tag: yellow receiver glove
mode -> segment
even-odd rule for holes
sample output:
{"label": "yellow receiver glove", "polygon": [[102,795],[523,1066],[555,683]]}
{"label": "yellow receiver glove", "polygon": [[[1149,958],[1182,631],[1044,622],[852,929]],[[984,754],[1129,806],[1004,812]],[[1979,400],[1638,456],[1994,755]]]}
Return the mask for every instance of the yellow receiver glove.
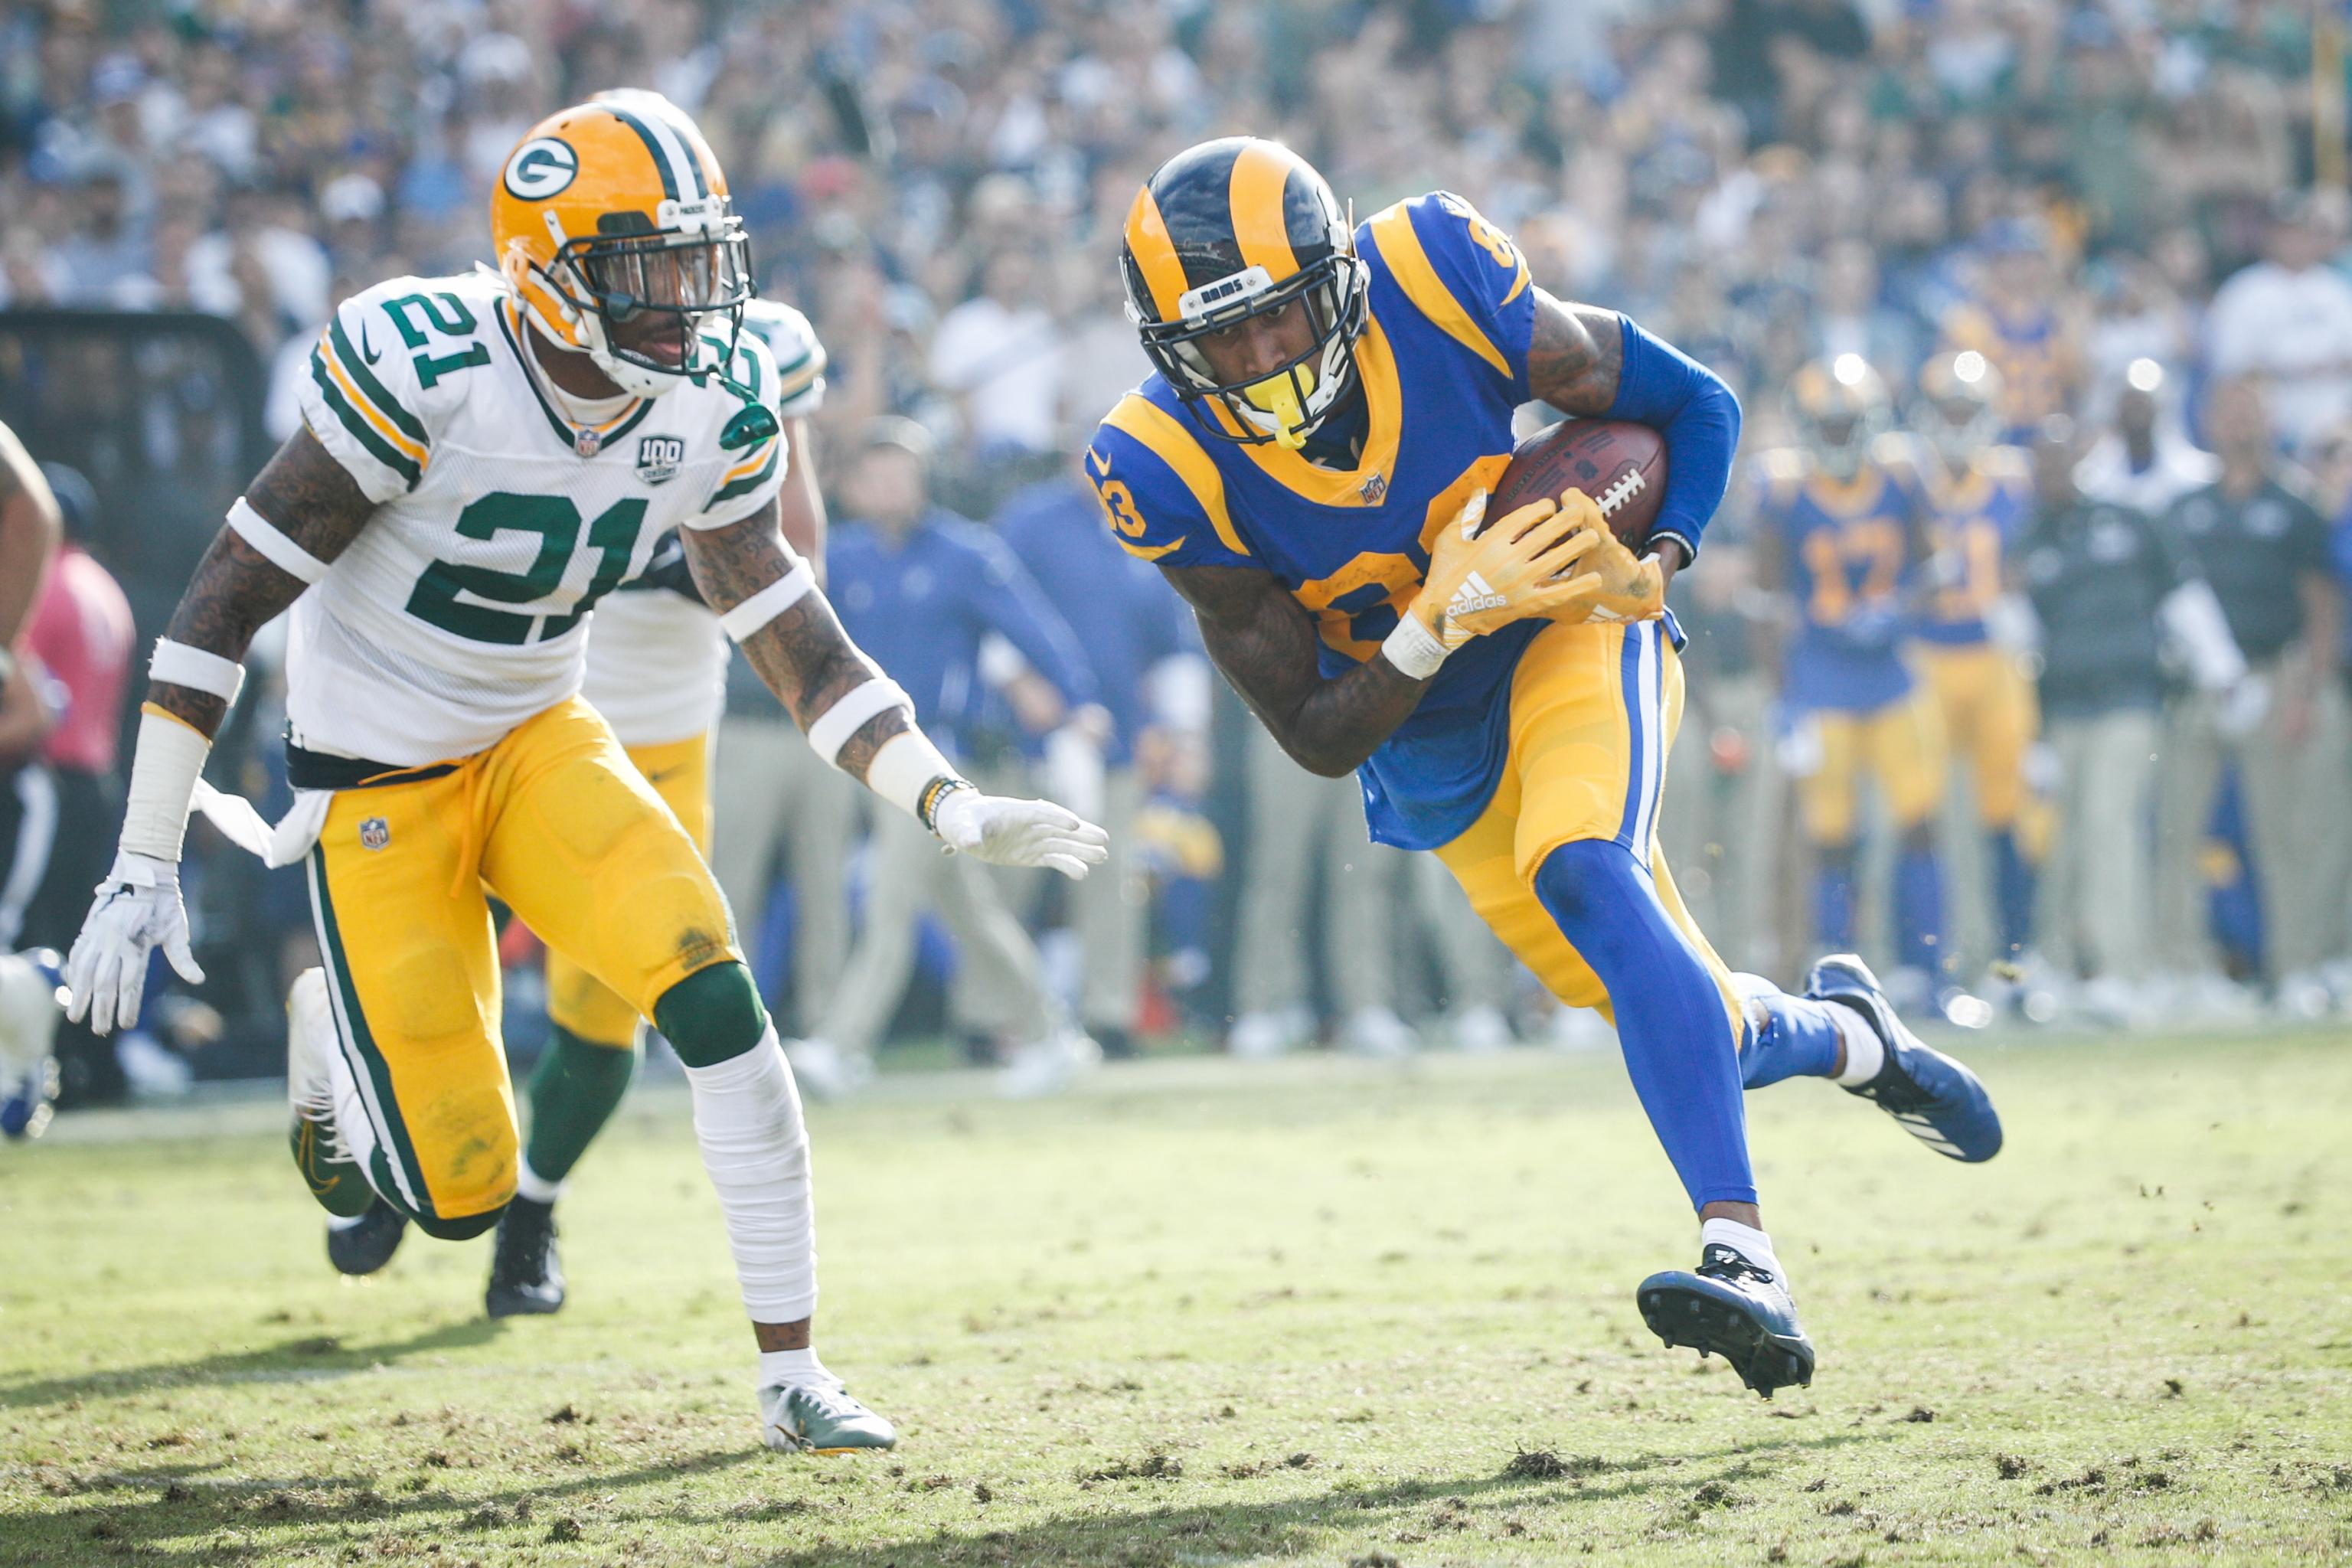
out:
{"label": "yellow receiver glove", "polygon": [[1597,521],[1599,510],[1579,492],[1570,492],[1582,505],[1566,510],[1549,500],[1528,503],[1483,529],[1487,492],[1476,491],[1432,542],[1430,566],[1421,588],[1382,647],[1393,665],[1413,679],[1430,679],[1447,655],[1473,638],[1526,618],[1582,605],[1588,595],[1562,576],[1595,546],[1576,526],[1589,514]]}
{"label": "yellow receiver glove", "polygon": [[1549,617],[1566,623],[1640,621],[1659,618],[1664,610],[1664,577],[1656,559],[1636,555],[1615,536],[1593,502],[1580,490],[1571,489],[1561,496],[1562,518],[1576,513],[1570,542],[1590,541],[1580,552],[1584,567],[1580,574],[1564,585],[1563,601]]}

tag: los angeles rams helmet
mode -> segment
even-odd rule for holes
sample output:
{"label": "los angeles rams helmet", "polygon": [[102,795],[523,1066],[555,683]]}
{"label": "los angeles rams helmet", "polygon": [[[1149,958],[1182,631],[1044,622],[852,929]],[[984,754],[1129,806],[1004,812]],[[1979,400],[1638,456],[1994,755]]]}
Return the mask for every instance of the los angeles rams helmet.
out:
{"label": "los angeles rams helmet", "polygon": [[1920,369],[1918,398],[1912,410],[1912,424],[1918,434],[1937,450],[1948,465],[1958,470],[1973,459],[1976,454],[2000,442],[2002,425],[1998,409],[2002,389],[2000,373],[1982,353],[1973,349],[1934,356]]}
{"label": "los angeles rams helmet", "polygon": [[1875,439],[1886,431],[1891,420],[1891,398],[1884,379],[1861,355],[1848,353],[1826,362],[1811,362],[1800,368],[1790,382],[1791,401],[1801,443],[1822,471],[1840,481],[1850,480],[1859,474]]}
{"label": "los angeles rams helmet", "polygon": [[[716,156],[688,115],[659,93],[635,89],[611,92],[557,112],[534,126],[509,156],[492,192],[491,225],[498,266],[536,326],[557,343],[584,353],[617,384],[637,396],[657,396],[698,374],[721,368],[740,330],[741,309],[753,293],[747,239]],[[684,339],[676,360],[624,344],[614,329],[648,314],[678,318]],[[720,326],[721,349],[705,342],[703,328]]]}
{"label": "los angeles rams helmet", "polygon": [[[1199,143],[1161,164],[1138,195],[1126,220],[1120,262],[1129,309],[1149,357],[1181,399],[1206,415],[1198,422],[1216,437],[1245,444],[1273,442],[1294,450],[1339,404],[1358,379],[1353,346],[1369,319],[1369,269],[1356,253],[1348,219],[1321,175],[1289,149],[1262,139],[1234,137]],[[1309,350],[1269,374],[1244,382],[1221,383],[1198,345],[1208,335],[1285,309],[1303,300],[1316,336]]]}

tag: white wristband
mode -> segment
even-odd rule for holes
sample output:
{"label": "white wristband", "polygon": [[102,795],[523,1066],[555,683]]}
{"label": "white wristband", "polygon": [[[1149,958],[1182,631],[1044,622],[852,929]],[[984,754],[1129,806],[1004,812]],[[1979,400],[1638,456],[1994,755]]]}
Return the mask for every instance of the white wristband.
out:
{"label": "white wristband", "polygon": [[1414,680],[1427,680],[1436,674],[1449,652],[1440,639],[1415,616],[1407,612],[1382,642],[1381,651],[1397,670]]}
{"label": "white wristband", "polygon": [[319,582],[328,572],[329,566],[254,510],[242,495],[231,505],[226,519],[228,528],[277,567],[308,584]]}
{"label": "white wristband", "polygon": [[869,764],[864,782],[877,796],[920,820],[921,795],[926,787],[940,777],[960,777],[957,770],[919,729],[910,729],[893,736],[882,744]]}
{"label": "white wristband", "polygon": [[152,680],[181,686],[220,698],[233,705],[241,689],[245,673],[240,664],[225,657],[167,638],[159,637],[148,668]]}
{"label": "white wristband", "polygon": [[188,723],[149,708],[142,711],[130,776],[121,848],[176,864],[181,858],[186,823],[196,784],[211,748],[211,741]]}
{"label": "white wristband", "polygon": [[875,717],[897,706],[908,709],[911,723],[913,702],[902,688],[887,677],[877,676],[845,693],[810,724],[805,735],[812,748],[827,765],[837,767],[840,750],[856,731]]}
{"label": "white wristband", "polygon": [[786,611],[816,587],[814,576],[806,562],[801,562],[778,579],[734,605],[719,616],[720,625],[731,640],[740,643]]}

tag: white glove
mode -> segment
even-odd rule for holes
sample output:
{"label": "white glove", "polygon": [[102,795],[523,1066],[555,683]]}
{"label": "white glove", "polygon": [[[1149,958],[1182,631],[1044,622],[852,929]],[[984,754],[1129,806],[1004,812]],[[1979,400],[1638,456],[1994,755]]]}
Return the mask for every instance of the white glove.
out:
{"label": "white glove", "polygon": [[192,984],[205,978],[191,952],[189,929],[181,897],[177,863],[128,850],[121,850],[106,881],[102,882],[67,963],[66,981],[70,995],[67,1016],[78,1023],[88,1017],[90,1029],[101,1036],[133,1026],[140,1015],[150,951],[160,945],[173,971]]}
{"label": "white glove", "polygon": [[935,808],[934,829],[948,846],[995,865],[1024,868],[1048,867],[1076,880],[1108,859],[1108,832],[1054,803],[983,795],[975,790],[960,788],[948,793]]}

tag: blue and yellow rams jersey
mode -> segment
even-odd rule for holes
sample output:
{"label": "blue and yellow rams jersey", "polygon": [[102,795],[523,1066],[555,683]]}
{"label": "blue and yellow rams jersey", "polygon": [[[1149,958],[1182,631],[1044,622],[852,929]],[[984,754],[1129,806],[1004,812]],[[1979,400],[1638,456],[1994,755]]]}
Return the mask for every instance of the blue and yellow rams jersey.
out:
{"label": "blue and yellow rams jersey", "polygon": [[[1158,374],[1120,401],[1093,436],[1086,465],[1118,543],[1137,557],[1171,566],[1240,566],[1272,573],[1317,620],[1327,679],[1374,656],[1427,573],[1429,542],[1476,489],[1492,489],[1510,459],[1513,411],[1530,398],[1527,367],[1535,298],[1526,264],[1510,240],[1459,197],[1441,191],[1393,205],[1357,227],[1354,244],[1370,269],[1370,321],[1354,347],[1361,382],[1361,440],[1353,468],[1321,467],[1298,451],[1218,439],[1201,422],[1228,416],[1220,407],[1185,405]],[[1547,622],[1530,621],[1469,643],[1446,660],[1417,710],[1360,770],[1372,837],[1410,848],[1434,848],[1470,826],[1494,791],[1507,756],[1508,679],[1525,646]]]}
{"label": "blue and yellow rams jersey", "polygon": [[1907,598],[1921,501],[1909,467],[1873,456],[1852,480],[1840,481],[1820,471],[1800,452],[1765,453],[1759,521],[1780,543],[1789,591],[1797,610],[1798,629],[1788,651],[1783,699],[1794,710],[1874,710],[1908,694],[1913,679],[1901,656],[1901,638],[1908,627]]}
{"label": "blue and yellow rams jersey", "polygon": [[1986,618],[2001,592],[2003,562],[2029,519],[2033,500],[2031,475],[2024,453],[2013,446],[1985,448],[1962,476],[1929,479],[1923,486],[1928,556],[1922,575],[1923,595],[1914,634],[1922,641],[1947,646],[1974,646],[1987,640]]}
{"label": "blue and yellow rams jersey", "polygon": [[2050,415],[2066,411],[2081,353],[2063,318],[2046,306],[2012,318],[1987,304],[1968,303],[1952,309],[1943,322],[1942,337],[1953,349],[1974,349],[1984,355],[2002,379],[1999,410],[2007,440],[2021,443],[2029,439],[2036,426]]}

